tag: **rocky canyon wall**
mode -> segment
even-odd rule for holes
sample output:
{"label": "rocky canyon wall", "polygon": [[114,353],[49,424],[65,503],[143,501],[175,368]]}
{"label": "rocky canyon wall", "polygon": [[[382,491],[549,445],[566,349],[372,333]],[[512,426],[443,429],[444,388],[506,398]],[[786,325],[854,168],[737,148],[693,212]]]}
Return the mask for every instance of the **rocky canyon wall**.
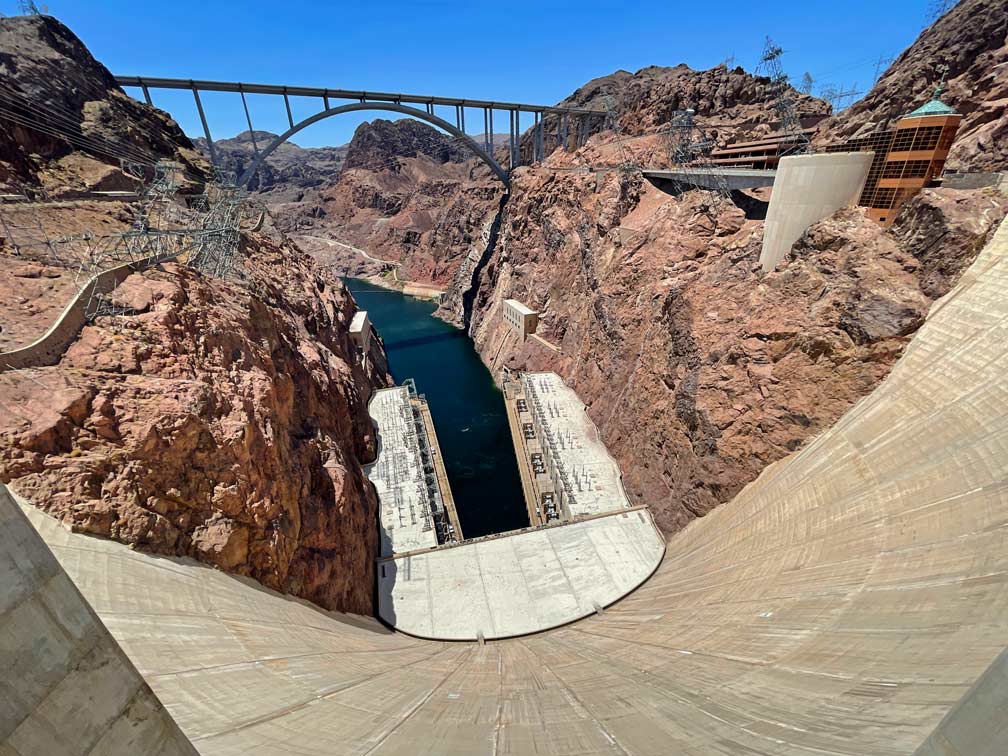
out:
{"label": "rocky canyon wall", "polygon": [[[791,452],[831,424],[883,378],[934,302],[974,257],[1008,207],[1008,198],[991,191],[926,190],[888,233],[855,209],[846,210],[811,227],[779,270],[764,276],[758,265],[763,225],[732,205],[713,211],[706,192],[669,195],[634,174],[583,175],[522,169],[516,174],[496,245],[475,290],[471,334],[490,369],[555,370],[577,391],[622,469],[631,500],[650,506],[664,532],[671,533],[733,496],[767,465]],[[540,311],[539,337],[521,343],[501,318],[502,300],[511,296]]]}
{"label": "rocky canyon wall", "polygon": [[[374,457],[376,440],[366,408],[372,390],[389,382],[382,342],[376,337],[366,361],[347,332],[356,304],[341,282],[319,268],[266,217],[260,229],[242,232],[235,271],[225,279],[204,275],[176,262],[130,276],[116,289],[55,366],[0,372],[0,480],[74,530],[110,538],[159,554],[191,557],[326,608],[373,614],[374,559],[377,553],[377,500],[361,466]],[[117,198],[87,198],[93,189],[139,188],[106,150],[108,144],[151,161],[170,159],[182,164],[184,191],[199,191],[208,166],[168,115],[128,98],[67,28],[50,17],[0,18],[0,67],[19,96],[61,112],[58,134],[26,125],[0,130],[0,176],[28,198],[2,209],[20,241],[4,237],[0,246],[0,348],[23,345],[48,327],[79,284],[66,252],[78,247],[33,242],[22,231],[29,226],[40,239],[88,233],[107,236],[133,228],[140,206]],[[176,198],[175,216],[189,213],[181,196]]]}
{"label": "rocky canyon wall", "polygon": [[963,0],[922,32],[915,42],[894,61],[864,98],[823,123],[816,141],[825,143],[863,135],[892,126],[900,118],[930,100],[938,84],[943,86],[942,99],[964,116],[947,163],[948,169],[959,171],[1002,171],[1008,169],[1008,13],[1002,0]]}

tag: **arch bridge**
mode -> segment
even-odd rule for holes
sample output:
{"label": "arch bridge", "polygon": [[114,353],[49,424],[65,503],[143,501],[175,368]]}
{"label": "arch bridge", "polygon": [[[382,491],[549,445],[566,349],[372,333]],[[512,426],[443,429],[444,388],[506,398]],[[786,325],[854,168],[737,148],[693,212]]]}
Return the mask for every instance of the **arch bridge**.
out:
{"label": "arch bridge", "polygon": [[[238,179],[238,185],[248,185],[264,161],[276,148],[310,125],[326,118],[344,113],[369,110],[393,112],[411,116],[441,129],[455,137],[483,161],[505,185],[509,185],[510,171],[522,163],[520,113],[533,113],[532,162],[541,161],[545,156],[548,143],[567,150],[579,148],[586,140],[593,126],[606,118],[606,112],[597,110],[462,98],[322,88],[128,76],[116,76],[116,81],[123,88],[140,88],[147,104],[154,105],[150,90],[184,90],[192,92],[207,143],[211,161],[215,167],[219,165],[200,92],[226,92],[240,95],[253,146],[253,162]],[[257,142],[246,96],[251,94],[274,96],[283,100],[289,128],[268,144],[260,146]],[[501,111],[508,113],[509,137],[506,169],[494,156],[494,114]],[[307,117],[295,120],[290,97],[311,98],[322,106]],[[483,124],[482,139],[478,142],[466,133],[466,110],[482,111]],[[554,133],[548,134],[543,120],[548,113],[556,116]],[[443,117],[444,108],[454,109],[454,122]]]}

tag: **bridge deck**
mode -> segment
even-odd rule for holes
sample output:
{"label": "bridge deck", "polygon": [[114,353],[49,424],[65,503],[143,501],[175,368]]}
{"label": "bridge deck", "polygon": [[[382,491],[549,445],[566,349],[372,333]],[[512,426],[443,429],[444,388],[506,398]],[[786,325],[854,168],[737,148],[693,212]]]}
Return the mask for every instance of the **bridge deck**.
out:
{"label": "bridge deck", "polygon": [[[713,166],[712,172],[724,178],[728,185],[729,189],[738,190],[772,186],[777,172],[773,170],[735,168],[724,168]],[[704,172],[681,170],[683,169],[662,169],[658,170],[646,169],[642,171],[644,176],[651,179],[666,180],[679,180],[690,178],[702,182],[704,178]]]}
{"label": "bridge deck", "polygon": [[252,94],[282,95],[328,99],[454,106],[470,108],[491,108],[497,110],[513,110],[523,112],[554,113],[600,117],[607,116],[605,111],[578,108],[465,98],[327,88],[261,84],[139,76],[114,76],[119,87],[210,91]]}

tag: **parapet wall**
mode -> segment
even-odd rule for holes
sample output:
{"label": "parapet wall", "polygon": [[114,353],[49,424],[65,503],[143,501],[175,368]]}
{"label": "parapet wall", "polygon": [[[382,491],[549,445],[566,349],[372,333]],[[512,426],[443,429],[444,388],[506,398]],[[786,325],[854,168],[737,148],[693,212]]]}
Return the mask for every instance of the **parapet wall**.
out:
{"label": "parapet wall", "polygon": [[0,752],[16,756],[98,754],[130,756],[137,754],[171,756],[197,753],[36,532],[4,486],[0,485],[0,679]]}
{"label": "parapet wall", "polygon": [[6,352],[0,352],[0,371],[52,365],[58,363],[65,351],[76,338],[87,321],[87,308],[94,296],[111,292],[130,275],[175,258],[177,254],[154,256],[135,262],[126,263],[97,274],[86,283],[66,307],[51,327],[37,340],[23,347]]}
{"label": "parapet wall", "polygon": [[779,162],[766,218],[760,263],[764,272],[772,271],[809,226],[842,208],[857,203],[872,163],[873,153],[868,152],[792,156],[782,158]]}

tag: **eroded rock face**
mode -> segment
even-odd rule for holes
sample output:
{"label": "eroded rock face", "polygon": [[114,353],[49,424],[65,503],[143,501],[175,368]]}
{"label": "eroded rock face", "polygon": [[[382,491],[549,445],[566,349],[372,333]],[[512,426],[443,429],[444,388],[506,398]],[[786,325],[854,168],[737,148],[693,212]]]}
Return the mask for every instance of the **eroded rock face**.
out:
{"label": "eroded rock face", "polygon": [[823,124],[817,141],[828,142],[865,134],[894,125],[897,120],[931,99],[936,85],[944,79],[943,101],[952,106],[964,117],[947,162],[947,169],[961,171],[1002,171],[1008,169],[1008,26],[1004,0],[963,0],[923,32],[918,38],[885,72],[867,96]]}
{"label": "eroded rock face", "polygon": [[471,158],[471,153],[448,137],[427,124],[411,119],[402,119],[395,121],[377,119],[371,122],[361,124],[356,130],[348,148],[345,164],[346,169],[366,169],[375,171],[398,170],[402,158],[425,157],[436,163],[462,163]]}
{"label": "eroded rock face", "polygon": [[0,373],[0,479],[76,530],[116,539],[151,552],[192,557],[326,607],[365,614],[372,611],[373,561],[376,551],[376,498],[360,467],[375,454],[375,437],[365,408],[372,388],[388,381],[381,344],[377,339],[366,371],[346,331],[356,305],[341,284],[314,273],[309,259],[275,234],[260,234],[243,240],[246,280],[239,285],[205,277],[174,264],[129,278],[112,296],[117,310],[128,314],[101,318],[85,329],[57,367]]}
{"label": "eroded rock face", "polygon": [[[298,198],[307,189],[324,185],[334,180],[342,168],[348,145],[329,147],[304,148],[290,140],[279,145],[264,161],[247,186],[249,190],[270,193],[267,201],[274,203]],[[245,131],[232,138],[215,140],[214,147],[218,162],[225,173],[240,178],[253,163],[257,150],[261,152],[268,148],[279,135],[270,132],[258,130],[254,132]],[[210,155],[205,138],[197,138],[192,142],[204,156]]]}
{"label": "eroded rock face", "polygon": [[[190,177],[198,179],[207,167],[187,137],[168,114],[142,104],[127,96],[117,85],[111,73],[93,57],[81,41],[60,22],[49,16],[0,17],[0,75],[6,87],[8,105],[37,128],[6,122],[0,132],[0,184],[16,191],[20,185],[43,186],[55,194],[71,189],[134,188],[135,184],[120,175],[114,179],[103,173],[96,176],[78,170],[74,158],[65,164],[58,161],[69,156],[82,147],[90,158],[112,167],[118,167],[120,156],[171,159],[180,162]],[[18,106],[31,101],[32,108],[25,110]]]}
{"label": "eroded rock face", "polygon": [[[672,67],[648,66],[634,73],[622,70],[590,81],[558,104],[571,107],[605,110],[607,98],[616,106],[619,117],[619,130],[624,135],[639,136],[653,133],[666,125],[676,110],[694,109],[698,123],[705,127],[708,137],[723,147],[727,142],[769,133],[779,118],[773,110],[774,96],[769,78],[748,73],[740,67],[729,69],[724,64],[705,70],[695,70],[684,64]],[[802,117],[828,114],[831,106],[825,101],[793,91],[796,111]],[[545,130],[551,135],[556,132],[557,116],[547,114]],[[587,131],[593,134],[601,132],[607,124],[596,118]],[[523,149],[530,148],[531,134],[525,134]]]}
{"label": "eroded rock face", "polygon": [[[481,276],[475,296],[471,333],[484,360],[494,369],[556,370],[579,392],[622,470],[630,499],[650,506],[667,534],[733,496],[769,464],[791,452],[833,422],[878,384],[924,319],[933,300],[952,283],[1005,212],[1005,202],[989,192],[924,192],[889,233],[854,209],[846,209],[810,228],[776,272],[763,276],[758,265],[763,225],[734,208],[711,212],[706,195],[695,191],[673,198],[636,176],[553,174],[522,170],[516,177],[496,249]],[[520,344],[501,319],[502,300],[511,296],[540,311],[539,335],[560,349],[556,352],[534,338]],[[941,245],[932,245],[934,226],[949,230]]]}
{"label": "eroded rock face", "polygon": [[395,268],[395,279],[445,287],[453,280],[463,260],[473,247],[479,245],[498,208],[503,186],[480,161],[442,134],[426,124],[410,120],[378,121],[359,127],[350,146],[343,171],[331,185],[300,197],[297,202],[274,206],[280,224],[321,262],[339,275],[374,276]]}

